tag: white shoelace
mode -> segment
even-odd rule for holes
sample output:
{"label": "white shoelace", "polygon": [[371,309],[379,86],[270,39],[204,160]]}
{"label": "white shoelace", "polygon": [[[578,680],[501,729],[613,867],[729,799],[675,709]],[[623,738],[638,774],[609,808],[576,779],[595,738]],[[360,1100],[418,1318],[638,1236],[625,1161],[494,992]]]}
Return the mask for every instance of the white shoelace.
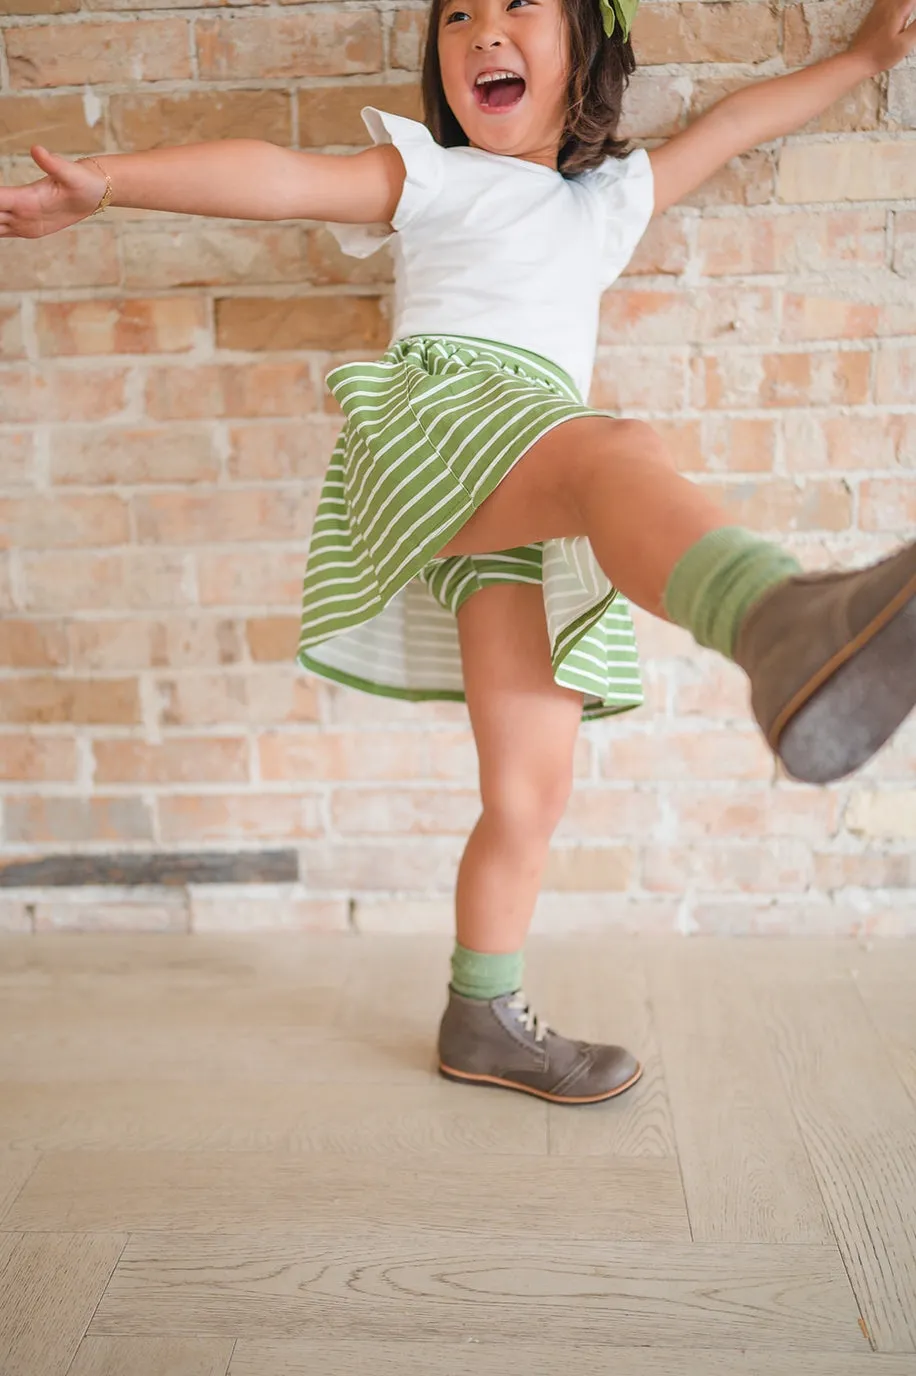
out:
{"label": "white shoelace", "polygon": [[529,1033],[534,1032],[536,1042],[542,1042],[545,1038],[550,1028],[530,1008],[528,1000],[523,991],[519,990],[508,1004],[508,1008],[517,1013],[519,1021]]}

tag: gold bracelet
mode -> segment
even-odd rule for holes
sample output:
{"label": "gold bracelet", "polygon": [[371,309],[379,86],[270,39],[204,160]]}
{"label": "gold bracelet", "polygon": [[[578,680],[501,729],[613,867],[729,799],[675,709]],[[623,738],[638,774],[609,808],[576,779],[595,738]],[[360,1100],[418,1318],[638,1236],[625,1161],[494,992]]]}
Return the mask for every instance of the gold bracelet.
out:
{"label": "gold bracelet", "polygon": [[106,209],[112,198],[113,190],[110,176],[105,171],[97,162],[91,155],[87,160],[92,161],[106,179],[106,188],[98,205],[91,215],[95,215],[100,213]]}

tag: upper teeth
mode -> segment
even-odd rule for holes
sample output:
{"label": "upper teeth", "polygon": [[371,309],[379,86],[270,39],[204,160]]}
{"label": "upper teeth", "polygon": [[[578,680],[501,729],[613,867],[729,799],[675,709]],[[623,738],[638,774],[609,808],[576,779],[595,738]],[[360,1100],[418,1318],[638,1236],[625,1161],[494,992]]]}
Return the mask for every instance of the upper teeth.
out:
{"label": "upper teeth", "polygon": [[476,80],[476,85],[479,85],[503,79],[521,79],[516,73],[507,70],[482,73]]}

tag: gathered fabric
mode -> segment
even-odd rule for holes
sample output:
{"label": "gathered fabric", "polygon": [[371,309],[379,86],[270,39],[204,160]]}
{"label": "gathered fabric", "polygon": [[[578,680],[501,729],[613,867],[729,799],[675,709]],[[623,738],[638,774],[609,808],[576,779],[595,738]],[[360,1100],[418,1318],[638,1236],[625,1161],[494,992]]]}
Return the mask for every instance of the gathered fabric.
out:
{"label": "gathered fabric", "polygon": [[555,681],[582,694],[585,719],[631,710],[644,702],[633,622],[627,602],[601,570],[586,537],[560,539],[482,555],[437,556],[537,439],[568,419],[602,413],[584,403],[571,377],[554,361],[499,342],[447,335],[415,335],[396,340],[378,360],[347,363],[331,371],[326,380],[346,419],[333,452],[319,502],[304,581],[299,663],[320,676],[374,693],[414,700],[464,700],[456,613],[471,594],[498,581],[541,584]]}

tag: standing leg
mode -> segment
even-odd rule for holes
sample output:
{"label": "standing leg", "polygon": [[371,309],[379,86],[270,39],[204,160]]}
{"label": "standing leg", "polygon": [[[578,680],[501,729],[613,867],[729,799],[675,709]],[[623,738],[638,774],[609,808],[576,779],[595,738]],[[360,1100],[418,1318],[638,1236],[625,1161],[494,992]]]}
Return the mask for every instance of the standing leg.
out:
{"label": "standing leg", "polygon": [[541,586],[503,584],[478,590],[459,609],[458,621],[466,696],[479,759],[482,813],[470,837],[459,868],[456,895],[456,940],[448,1005],[439,1034],[440,1069],[448,1078],[521,1090],[561,1103],[595,1102],[622,1092],[638,1079],[642,1068],[624,1048],[588,1045],[560,1036],[532,1013],[522,992],[522,947],[529,928],[552,835],[564,811],[572,785],[574,747],[582,712],[582,694],[560,687],[553,679]]}

